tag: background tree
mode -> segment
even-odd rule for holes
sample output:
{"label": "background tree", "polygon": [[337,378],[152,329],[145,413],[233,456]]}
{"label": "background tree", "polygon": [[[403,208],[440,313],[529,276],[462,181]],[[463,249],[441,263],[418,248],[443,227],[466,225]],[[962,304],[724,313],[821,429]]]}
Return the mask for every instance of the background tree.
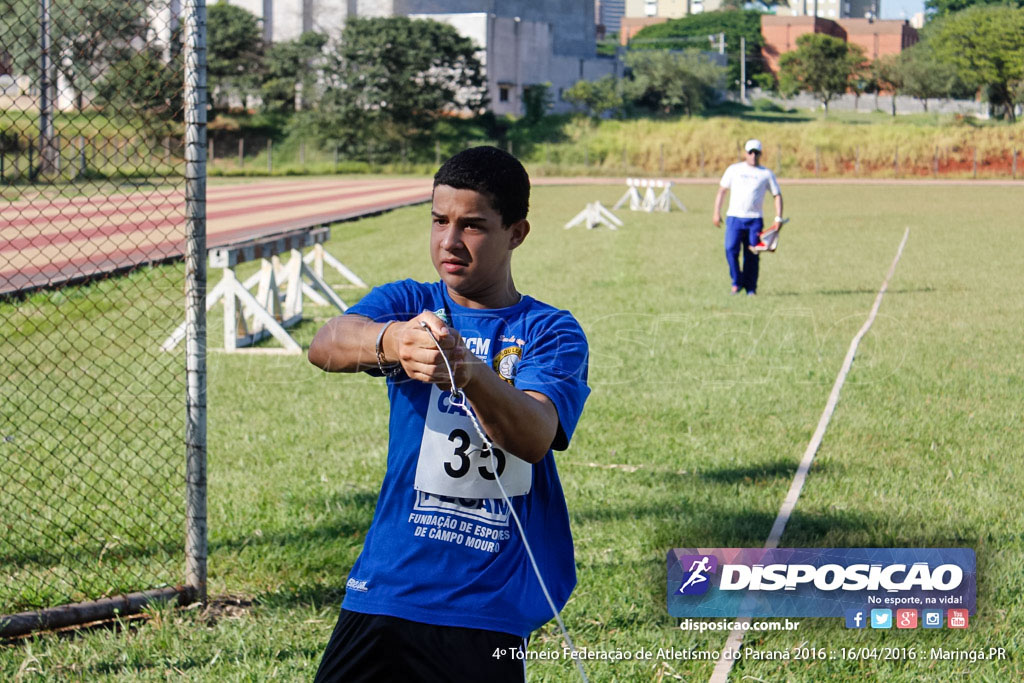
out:
{"label": "background tree", "polygon": [[[135,50],[131,43],[145,39],[147,32],[146,0],[66,0],[50,5],[50,28],[51,58],[55,73],[60,72],[70,86],[77,107],[81,109],[88,94],[92,92],[92,85],[110,64],[130,58]],[[0,41],[10,57],[13,73],[28,75],[34,78],[38,75],[40,48],[39,2],[35,0],[4,0],[0,13]]]}
{"label": "background tree", "polygon": [[928,98],[946,98],[959,95],[968,95],[974,90],[963,82],[954,66],[938,58],[927,41],[923,41],[900,53],[899,58],[899,67],[901,71],[903,92],[921,101],[926,112],[928,108]]}
{"label": "background tree", "polygon": [[525,123],[532,124],[541,120],[551,108],[553,101],[550,90],[552,86],[550,82],[532,84],[524,87],[523,98],[524,113],[523,118]]}
{"label": "background tree", "polygon": [[851,79],[865,61],[863,50],[858,46],[849,44],[842,40],[824,34],[808,33],[797,37],[797,50],[782,54],[779,62],[782,78],[791,88],[795,86],[812,93],[821,100],[827,114],[830,101],[847,90]]}
{"label": "background tree", "polygon": [[977,6],[993,6],[997,5],[1008,6],[1024,7],[1024,0],[926,0],[925,6],[932,18],[939,18]]}
{"label": "background tree", "polygon": [[302,115],[298,122],[321,140],[332,140],[347,146],[364,146],[368,135],[374,144],[394,145],[423,139],[432,133],[439,118],[455,111],[478,113],[486,101],[485,78],[472,41],[463,37],[451,26],[432,20],[415,20],[404,17],[351,18],[346,23],[338,50],[328,57],[319,105]]}
{"label": "background tree", "polygon": [[879,89],[890,93],[892,97],[891,111],[892,116],[896,116],[896,98],[904,88],[904,72],[902,60],[898,54],[883,55],[872,62],[871,69],[874,78],[878,85]]}
{"label": "background tree", "polygon": [[711,43],[710,37],[717,41],[718,34],[725,32],[726,50],[728,61],[727,85],[729,89],[738,89],[740,74],[739,49],[741,36],[745,38],[748,58],[746,74],[749,80],[766,70],[760,57],[764,42],[761,32],[761,12],[747,10],[703,12],[679,19],[671,19],[663,23],[646,27],[639,31],[629,43],[630,50],[681,50],[693,48],[703,50],[717,50],[717,42]]}
{"label": "background tree", "polygon": [[709,60],[706,55],[696,49],[681,53],[658,51],[640,51],[629,53],[624,60],[632,78],[624,83],[626,96],[637,106],[664,113],[683,113],[690,115],[703,111],[715,98],[715,87],[721,87],[725,74],[725,69]]}
{"label": "background tree", "polygon": [[1015,121],[1014,102],[1014,86],[1024,79],[1024,10],[1007,6],[975,6],[930,23],[926,31],[926,39],[938,59],[954,67],[964,82],[974,82],[985,86],[988,99],[992,106],[1003,113],[1010,121]]}
{"label": "background tree", "polygon": [[306,32],[296,39],[274,43],[266,50],[264,58],[264,79],[260,89],[264,110],[284,112],[309,106],[318,99],[317,86],[326,65],[327,56],[324,51],[329,39],[324,33]]}
{"label": "background tree", "polygon": [[216,105],[225,106],[232,96],[240,98],[244,106],[247,95],[257,92],[261,76],[263,51],[260,21],[255,15],[241,7],[230,5],[222,0],[208,7],[207,32],[207,67],[210,101]]}
{"label": "background tree", "polygon": [[855,110],[859,109],[859,100],[862,95],[869,93],[877,93],[879,86],[873,72],[871,63],[865,60],[854,69],[849,82],[849,90],[855,94]]}
{"label": "background tree", "polygon": [[592,118],[600,118],[606,114],[617,115],[621,114],[624,103],[621,85],[618,79],[609,74],[596,81],[579,81],[563,92],[563,98],[575,107],[585,110]]}
{"label": "background tree", "polygon": [[96,100],[108,113],[133,121],[142,121],[144,133],[153,138],[168,134],[168,124],[173,120],[181,121],[183,110],[183,79],[181,58],[177,58],[169,63],[165,62],[163,53],[151,48],[136,53],[128,59],[114,64],[106,71],[96,86]]}

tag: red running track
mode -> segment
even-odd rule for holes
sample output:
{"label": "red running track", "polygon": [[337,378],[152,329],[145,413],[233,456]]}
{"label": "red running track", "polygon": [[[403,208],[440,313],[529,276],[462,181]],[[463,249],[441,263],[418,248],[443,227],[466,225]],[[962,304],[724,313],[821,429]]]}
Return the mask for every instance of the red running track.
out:
{"label": "red running track", "polygon": [[[182,257],[185,244],[185,211],[183,191],[154,190],[115,195],[17,201],[0,206],[0,295],[55,285],[138,266]],[[213,186],[207,189],[207,247],[212,247],[315,225],[347,220],[429,200],[431,187],[430,179],[312,179],[304,180],[268,180],[250,184]]]}

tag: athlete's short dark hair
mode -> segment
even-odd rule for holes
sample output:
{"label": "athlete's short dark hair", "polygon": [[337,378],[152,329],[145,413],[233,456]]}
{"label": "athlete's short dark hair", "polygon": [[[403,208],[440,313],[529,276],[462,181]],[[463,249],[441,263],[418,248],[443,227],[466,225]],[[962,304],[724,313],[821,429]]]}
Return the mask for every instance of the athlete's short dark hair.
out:
{"label": "athlete's short dark hair", "polygon": [[527,217],[529,205],[530,185],[528,174],[520,162],[511,154],[492,146],[479,146],[462,151],[447,160],[435,174],[433,186],[446,185],[456,189],[469,189],[488,196],[494,208],[501,216],[503,225],[508,226]]}

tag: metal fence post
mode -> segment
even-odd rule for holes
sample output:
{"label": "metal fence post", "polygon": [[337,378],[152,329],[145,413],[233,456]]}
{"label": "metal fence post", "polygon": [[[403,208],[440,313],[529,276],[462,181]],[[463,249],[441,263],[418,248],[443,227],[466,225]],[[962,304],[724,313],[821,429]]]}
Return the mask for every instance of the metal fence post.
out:
{"label": "metal fence post", "polygon": [[87,172],[86,143],[83,135],[79,135],[78,141],[79,143],[79,172],[80,176],[85,176]]}
{"label": "metal fence post", "polygon": [[272,140],[268,139],[267,142],[267,170],[268,174],[272,174],[273,166]]}
{"label": "metal fence post", "polygon": [[185,58],[186,184],[186,365],[187,384],[186,405],[186,508],[185,579],[196,600],[207,602],[207,555],[206,386],[206,166],[205,162],[207,81],[206,66],[206,0],[186,0]]}

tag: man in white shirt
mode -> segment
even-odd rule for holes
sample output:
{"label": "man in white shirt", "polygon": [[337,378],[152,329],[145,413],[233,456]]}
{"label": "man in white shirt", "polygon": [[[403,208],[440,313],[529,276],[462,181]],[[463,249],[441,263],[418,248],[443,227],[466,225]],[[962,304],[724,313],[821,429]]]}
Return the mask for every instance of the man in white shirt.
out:
{"label": "man in white shirt", "polygon": [[[729,166],[722,177],[714,205],[713,222],[716,227],[721,227],[721,209],[726,192],[731,192],[726,219],[725,242],[726,257],[732,281],[731,293],[736,294],[742,289],[749,295],[756,295],[759,265],[759,255],[754,249],[743,249],[744,244],[750,247],[758,245],[764,226],[762,207],[766,191],[770,190],[774,198],[776,215],[771,230],[779,230],[783,221],[783,202],[780,188],[773,172],[759,164],[762,151],[761,141],[752,138],[745,143],[745,160]],[[739,262],[740,251],[744,252],[742,268]]]}

